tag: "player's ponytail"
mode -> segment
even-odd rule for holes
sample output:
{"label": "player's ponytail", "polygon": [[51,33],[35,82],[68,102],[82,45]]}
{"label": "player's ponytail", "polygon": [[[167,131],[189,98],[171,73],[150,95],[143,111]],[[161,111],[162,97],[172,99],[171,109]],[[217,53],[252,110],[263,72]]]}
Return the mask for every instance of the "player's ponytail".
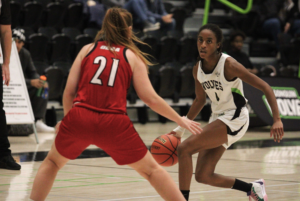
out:
{"label": "player's ponytail", "polygon": [[111,47],[112,47],[112,44],[125,46],[129,49],[133,51],[137,56],[141,58],[144,63],[148,66],[149,65],[154,65],[147,59],[150,55],[143,52],[136,46],[134,42],[139,43],[146,45],[148,45],[141,41],[131,32],[129,32],[129,27],[132,26],[132,16],[127,10],[120,8],[113,7],[113,8],[108,9],[104,18],[101,31],[100,30],[95,38],[95,42],[102,39],[107,43],[109,50],[116,54]]}

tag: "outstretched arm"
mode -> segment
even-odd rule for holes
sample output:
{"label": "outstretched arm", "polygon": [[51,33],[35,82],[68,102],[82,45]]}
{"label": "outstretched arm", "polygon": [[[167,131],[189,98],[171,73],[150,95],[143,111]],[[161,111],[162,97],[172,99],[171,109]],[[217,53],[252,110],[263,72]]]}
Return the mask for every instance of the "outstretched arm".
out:
{"label": "outstretched arm", "polygon": [[76,95],[77,91],[78,83],[80,78],[81,64],[81,63],[83,59],[89,51],[93,48],[94,44],[89,44],[85,46],[84,46],[78,54],[70,70],[70,71],[65,89],[63,95],[63,100],[64,116],[66,116],[68,112],[69,112],[73,105],[73,101]]}
{"label": "outstretched arm", "polygon": [[[197,78],[198,68],[199,63],[197,62],[193,69],[193,75],[195,82],[195,91],[196,97],[193,102],[191,106],[187,115],[187,118],[192,120],[196,118],[196,117],[202,109],[205,104],[206,100],[206,94],[201,84],[198,80]],[[184,135],[185,129],[179,126],[177,127],[170,133],[179,138],[180,138]]]}
{"label": "outstretched arm", "polygon": [[170,107],[161,97],[157,95],[150,82],[149,78],[147,74],[147,70],[146,66],[139,57],[134,54],[131,50],[127,50],[126,55],[133,72],[133,84],[136,91],[138,95],[152,110],[165,117],[175,122],[181,126],[189,130],[194,134],[199,134],[202,130],[199,126],[200,124],[196,122],[190,120],[179,116],[177,112]]}
{"label": "outstretched arm", "polygon": [[225,64],[225,77],[227,80],[231,80],[236,77],[240,78],[240,79],[254,87],[260,90],[264,93],[271,108],[273,116],[273,122],[274,122],[270,133],[272,138],[272,136],[274,136],[274,140],[278,142],[282,139],[282,137],[284,134],[283,128],[283,124],[282,124],[279,112],[276,99],[273,91],[271,87],[264,81],[255,75],[251,73],[243,66],[235,60],[231,58],[227,58]]}

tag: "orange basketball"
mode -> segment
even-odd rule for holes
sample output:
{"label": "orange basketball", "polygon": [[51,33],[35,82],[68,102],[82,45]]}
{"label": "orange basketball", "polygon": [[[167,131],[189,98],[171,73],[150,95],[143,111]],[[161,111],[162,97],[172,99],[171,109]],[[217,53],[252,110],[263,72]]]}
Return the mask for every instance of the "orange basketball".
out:
{"label": "orange basketball", "polygon": [[171,166],[175,165],[178,161],[177,153],[177,149],[178,145],[182,142],[178,138],[168,134],[164,134],[156,138],[152,144],[151,147],[150,151],[155,160],[161,165],[164,166]]}

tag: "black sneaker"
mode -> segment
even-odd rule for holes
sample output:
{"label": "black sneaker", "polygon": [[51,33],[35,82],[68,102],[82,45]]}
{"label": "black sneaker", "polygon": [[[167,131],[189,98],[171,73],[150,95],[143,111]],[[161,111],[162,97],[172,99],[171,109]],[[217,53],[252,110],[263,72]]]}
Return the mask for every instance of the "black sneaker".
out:
{"label": "black sneaker", "polygon": [[154,31],[160,29],[160,23],[158,22],[154,24],[147,21],[144,22],[144,27],[143,31],[145,32],[150,31]]}
{"label": "black sneaker", "polygon": [[4,169],[15,170],[20,170],[21,168],[21,166],[17,163],[16,162],[12,156],[10,155],[8,156],[6,156],[0,159],[0,168]]}

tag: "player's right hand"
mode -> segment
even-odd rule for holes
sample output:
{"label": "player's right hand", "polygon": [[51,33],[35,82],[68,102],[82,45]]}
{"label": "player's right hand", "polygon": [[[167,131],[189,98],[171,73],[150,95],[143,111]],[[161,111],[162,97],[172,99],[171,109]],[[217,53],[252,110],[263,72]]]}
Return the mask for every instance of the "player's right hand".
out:
{"label": "player's right hand", "polygon": [[202,132],[202,128],[200,126],[201,124],[192,120],[189,119],[184,116],[182,118],[181,116],[181,121],[176,123],[178,124],[178,125],[188,130],[193,134],[196,135],[196,134],[200,134]]}
{"label": "player's right hand", "polygon": [[277,120],[279,121],[274,122],[271,128],[270,133],[270,137],[273,137],[274,138],[274,142],[278,142],[279,143],[282,139],[284,135],[283,122],[282,124],[281,120]]}

